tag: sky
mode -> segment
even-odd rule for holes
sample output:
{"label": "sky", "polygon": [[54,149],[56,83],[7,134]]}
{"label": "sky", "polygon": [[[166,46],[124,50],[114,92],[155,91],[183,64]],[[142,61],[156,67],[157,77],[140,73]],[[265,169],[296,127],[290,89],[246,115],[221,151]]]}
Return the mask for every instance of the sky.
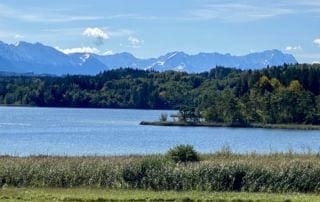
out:
{"label": "sky", "polygon": [[320,0],[179,0],[65,0],[45,1],[41,0],[0,0],[0,41],[13,44],[19,41],[38,42],[54,47],[66,53],[79,52],[92,52],[100,54],[112,54],[122,52],[129,52],[140,58],[157,57],[171,51],[183,51],[190,54],[196,54],[200,52],[211,52],[230,53],[234,55],[243,55],[253,52],[271,49],[277,49],[294,55],[299,62],[320,62]]}

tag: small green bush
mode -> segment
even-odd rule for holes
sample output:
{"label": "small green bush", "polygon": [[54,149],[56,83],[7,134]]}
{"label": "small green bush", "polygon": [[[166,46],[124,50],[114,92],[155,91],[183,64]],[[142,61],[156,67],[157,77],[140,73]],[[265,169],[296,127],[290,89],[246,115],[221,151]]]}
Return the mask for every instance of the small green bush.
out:
{"label": "small green bush", "polygon": [[177,163],[179,163],[194,162],[199,161],[199,157],[198,153],[194,150],[193,146],[189,145],[179,145],[173,148],[168,151],[166,156],[170,159]]}
{"label": "small green bush", "polygon": [[159,184],[158,186],[161,176],[163,176],[165,168],[171,166],[166,163],[163,158],[152,157],[154,158],[146,158],[139,162],[136,162],[129,164],[123,168],[122,173],[123,180],[128,184],[130,188],[144,188],[148,189],[149,188],[157,190],[160,189]]}

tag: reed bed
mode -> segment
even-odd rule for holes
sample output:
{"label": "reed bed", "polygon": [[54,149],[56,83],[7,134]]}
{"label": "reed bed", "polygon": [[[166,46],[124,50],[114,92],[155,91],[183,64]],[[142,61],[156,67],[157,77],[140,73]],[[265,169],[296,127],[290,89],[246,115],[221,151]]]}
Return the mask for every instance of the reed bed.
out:
{"label": "reed bed", "polygon": [[162,191],[168,190],[181,191],[188,191],[192,190],[203,191],[235,191],[258,192],[311,192],[316,193],[320,192],[320,155],[312,153],[299,154],[291,152],[284,153],[258,154],[235,154],[226,150],[210,154],[202,154],[199,162],[185,163],[175,163],[163,155],[139,156],[99,157],[100,156],[84,157],[38,156],[22,157],[0,156],[0,187],[36,187],[40,188],[49,187],[63,188],[78,187],[94,187],[118,189],[138,189]]}

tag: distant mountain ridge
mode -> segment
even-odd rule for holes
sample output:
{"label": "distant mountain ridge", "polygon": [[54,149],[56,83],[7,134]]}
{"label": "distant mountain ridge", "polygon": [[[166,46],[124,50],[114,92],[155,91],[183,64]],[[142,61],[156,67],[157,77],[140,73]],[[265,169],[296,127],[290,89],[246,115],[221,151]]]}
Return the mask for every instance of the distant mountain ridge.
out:
{"label": "distant mountain ridge", "polygon": [[124,52],[111,55],[101,55],[90,53],[81,53],[65,54],[52,47],[44,45],[40,43],[34,43],[20,42],[16,45],[4,43],[0,41],[0,71],[7,72],[25,73],[32,72],[36,74],[54,74],[58,75],[69,74],[96,74],[102,71],[122,67],[129,67],[143,69],[151,69],[159,71],[172,70],[194,72],[200,72],[207,71],[217,66],[233,67],[243,69],[257,69],[269,66],[281,65],[285,63],[290,64],[297,62],[293,55],[283,53],[277,49],[260,52],[252,53],[242,56],[235,56],[230,54],[210,53],[199,53],[195,55],[190,55],[180,51],[171,52],[157,58],[141,59],[134,57],[132,54]]}

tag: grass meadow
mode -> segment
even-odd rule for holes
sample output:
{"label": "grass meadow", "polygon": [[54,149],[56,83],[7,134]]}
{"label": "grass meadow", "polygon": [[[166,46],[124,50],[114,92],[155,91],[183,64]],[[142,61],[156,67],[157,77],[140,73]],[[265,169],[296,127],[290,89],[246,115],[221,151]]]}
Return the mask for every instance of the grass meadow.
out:
{"label": "grass meadow", "polygon": [[179,192],[173,191],[161,191],[139,190],[119,190],[96,188],[39,188],[8,188],[0,190],[0,201],[7,202],[25,201],[40,202],[69,202],[73,201],[78,202],[104,202],[127,201],[135,202],[154,201],[172,202],[175,201],[187,202],[196,201],[219,202],[230,202],[228,201],[237,202],[268,202],[273,201],[280,202],[318,202],[320,197],[315,194],[287,193],[282,194],[266,193],[229,192],[214,192],[192,191],[183,191]]}

